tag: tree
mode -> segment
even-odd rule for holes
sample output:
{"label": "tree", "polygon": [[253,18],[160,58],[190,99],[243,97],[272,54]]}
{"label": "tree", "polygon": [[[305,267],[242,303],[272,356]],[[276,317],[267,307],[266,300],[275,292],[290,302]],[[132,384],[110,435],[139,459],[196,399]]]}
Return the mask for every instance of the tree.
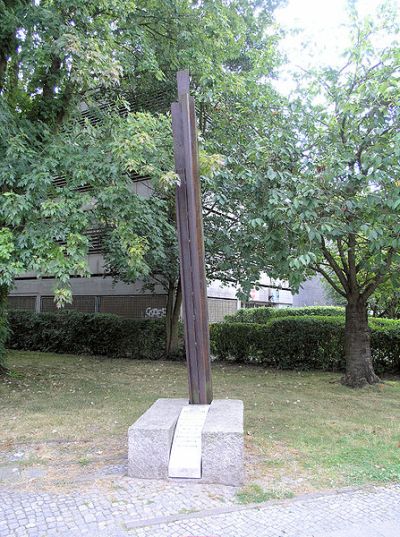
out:
{"label": "tree", "polygon": [[[86,256],[88,249],[88,240],[85,233],[94,221],[94,212],[89,210],[93,195],[78,191],[84,184],[100,186],[124,180],[123,166],[116,164],[92,142],[98,142],[99,135],[87,124],[84,134],[77,131],[76,122],[80,115],[79,107],[83,99],[90,105],[104,90],[118,85],[124,76],[128,78],[145,67],[160,76],[151,45],[152,27],[141,7],[132,2],[86,2],[6,0],[0,3],[0,207],[0,278],[1,314],[4,322],[5,302],[14,277],[30,270],[40,275],[51,274],[59,282],[54,294],[59,304],[71,299],[68,284],[70,275],[88,275]],[[131,60],[135,50],[140,52]],[[83,137],[85,144],[78,145]]]}
{"label": "tree", "polygon": [[[211,208],[206,205],[220,189],[213,180],[216,170],[221,167],[221,157],[215,150],[222,147],[210,142],[221,118],[213,111],[222,105],[226,107],[230,99],[236,98],[238,110],[240,105],[253,108],[254,93],[249,92],[249,84],[256,88],[255,81],[261,71],[264,75],[276,65],[278,57],[275,45],[277,38],[275,34],[266,34],[265,30],[272,24],[271,12],[274,6],[267,2],[249,2],[245,0],[226,6],[223,32],[221,42],[213,42],[209,51],[204,46],[204,38],[192,44],[201,61],[196,65],[192,59],[189,63],[192,74],[192,85],[195,89],[199,120],[200,137],[204,150],[199,152],[206,220],[212,224],[207,227],[207,267],[210,278],[214,278],[219,262],[219,246],[216,241],[215,226],[221,227],[216,218],[208,218]],[[117,216],[138,235],[142,230],[147,242],[145,260],[150,270],[140,273],[146,288],[154,289],[156,284],[161,285],[167,294],[166,321],[166,355],[173,355],[178,349],[178,323],[182,300],[176,233],[174,188],[176,179],[174,170],[170,118],[148,114],[129,114],[127,126],[123,126],[117,144],[122,152],[130,153],[132,165],[130,171],[152,177],[154,190],[152,198],[144,203],[157,209],[158,225],[149,226],[139,223],[139,227],[132,218],[124,215],[128,205]],[[126,256],[127,251],[115,242],[107,240],[105,246],[108,272],[116,278],[131,284],[137,277],[137,271],[131,272],[129,268],[129,260]],[[225,139],[224,148],[234,144],[238,133],[231,129]],[[265,9],[257,16],[253,10],[256,6]],[[175,101],[175,71],[171,81]],[[136,133],[140,133],[141,144],[135,143]],[[213,64],[212,74],[206,70],[211,60]],[[224,270],[229,282],[232,276],[229,270]],[[230,87],[229,96],[223,89]],[[214,2],[213,10],[219,6]]]}
{"label": "tree", "polygon": [[[104,227],[104,252],[107,272],[116,279],[132,284],[139,276],[143,279],[145,289],[154,290],[156,285],[160,285],[167,294],[166,317],[166,334],[165,351],[166,355],[174,355],[178,350],[178,324],[182,300],[182,293],[180,285],[177,237],[176,233],[174,188],[178,179],[174,169],[171,121],[168,114],[157,115],[148,113],[130,113],[126,119],[120,122],[120,128],[113,132],[113,138],[117,153],[123,160],[130,163],[129,171],[144,174],[153,180],[153,192],[149,198],[131,197],[124,191],[120,192],[118,199],[108,204],[109,194],[105,189],[98,192],[100,202],[97,212],[100,222]],[[136,261],[131,264],[131,236],[139,238],[142,251],[142,265],[140,271]],[[118,211],[113,211],[118,205]]]}
{"label": "tree", "polygon": [[[125,255],[130,275],[147,274],[152,268],[144,259],[151,243],[160,246],[159,259],[163,256],[161,243],[155,240],[156,230],[148,228],[149,238],[130,230],[121,219],[116,218],[122,200],[131,202],[129,215],[139,223],[144,204],[133,195],[128,174],[139,167],[146,173],[146,162],[135,163],[127,152],[121,153],[113,137],[121,134],[121,116],[115,113],[105,114],[105,110],[129,111],[128,101],[134,100],[138,94],[162,88],[168,101],[175,86],[174,75],[177,69],[189,66],[205,89],[211,86],[230,62],[239,65],[239,56],[249,61],[248,51],[252,46],[253,34],[247,30],[256,10],[277,3],[273,0],[219,0],[211,2],[144,0],[133,1],[43,0],[32,2],[25,0],[3,0],[0,4],[0,278],[1,315],[5,310],[5,300],[14,278],[21,273],[34,271],[37,275],[53,275],[57,281],[55,296],[59,306],[72,299],[68,283],[70,275],[88,275],[87,256],[89,241],[86,235],[87,229],[107,220],[111,223],[111,239]],[[91,117],[82,121],[82,109],[91,110]],[[149,215],[155,202],[146,206]],[[159,199],[168,214],[169,206]],[[136,138],[138,144],[142,143],[139,132]],[[162,172],[172,171],[164,166]]]}
{"label": "tree", "polygon": [[[346,372],[342,380],[345,385],[356,387],[379,382],[372,365],[367,314],[367,302],[387,281],[399,286],[400,208],[399,158],[400,90],[398,75],[400,56],[399,43],[389,38],[398,32],[396,16],[388,17],[383,13],[378,19],[353,20],[353,46],[346,52],[345,64],[341,69],[330,67],[303,77],[303,90],[277,112],[278,122],[270,115],[262,128],[257,121],[252,143],[246,145],[249,178],[243,182],[239,207],[232,215],[237,215],[236,233],[241,233],[243,241],[252,240],[260,268],[267,268],[272,277],[287,277],[295,288],[308,276],[316,272],[322,275],[346,302],[345,344]],[[383,35],[385,46],[379,47],[377,37]]]}

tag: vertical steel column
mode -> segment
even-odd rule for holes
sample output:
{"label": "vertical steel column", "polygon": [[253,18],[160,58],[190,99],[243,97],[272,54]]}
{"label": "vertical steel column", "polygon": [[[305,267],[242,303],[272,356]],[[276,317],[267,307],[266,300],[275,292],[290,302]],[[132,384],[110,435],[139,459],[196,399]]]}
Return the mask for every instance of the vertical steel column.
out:
{"label": "vertical steel column", "polygon": [[176,190],[176,206],[183,302],[185,341],[189,383],[189,399],[191,404],[210,404],[213,398],[212,391],[206,278],[205,273],[203,229],[196,126],[194,100],[189,94],[189,71],[179,71],[177,75],[178,91],[178,102],[171,105],[174,143],[175,165],[176,171],[180,178],[180,184]]}

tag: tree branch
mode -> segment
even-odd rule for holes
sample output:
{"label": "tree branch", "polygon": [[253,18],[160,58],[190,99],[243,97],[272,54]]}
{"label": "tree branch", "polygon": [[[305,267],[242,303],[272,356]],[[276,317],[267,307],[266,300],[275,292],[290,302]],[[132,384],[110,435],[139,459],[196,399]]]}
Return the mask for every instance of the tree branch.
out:
{"label": "tree branch", "polygon": [[341,295],[341,296],[346,297],[346,293],[341,289],[340,288],[329,275],[328,273],[319,266],[313,266],[315,267],[310,267],[312,268],[323,276],[334,289],[335,291]]}
{"label": "tree branch", "polygon": [[356,277],[357,275],[356,258],[355,254],[356,242],[355,233],[349,233],[349,237],[348,244],[349,244],[348,251],[348,255],[349,277],[349,281],[351,290],[355,290],[357,287],[357,281]]}
{"label": "tree branch", "polygon": [[6,34],[0,41],[0,94],[4,88],[5,81],[7,69],[11,54],[16,49],[16,45],[15,30]]}
{"label": "tree branch", "polygon": [[382,270],[378,272],[377,276],[376,276],[375,280],[368,284],[364,291],[361,293],[361,297],[366,300],[370,297],[380,284],[384,282],[388,275],[388,269],[390,268],[393,258],[394,252],[395,252],[394,248],[390,248],[388,254],[387,260]]}
{"label": "tree branch", "polygon": [[321,248],[324,256],[337,276],[339,280],[346,292],[350,292],[349,285],[345,275],[328,249],[326,247],[325,242],[322,238]]}
{"label": "tree branch", "polygon": [[337,242],[338,250],[342,263],[344,271],[346,274],[346,276],[349,276],[349,269],[344,253],[342,241],[339,237],[336,242]]}

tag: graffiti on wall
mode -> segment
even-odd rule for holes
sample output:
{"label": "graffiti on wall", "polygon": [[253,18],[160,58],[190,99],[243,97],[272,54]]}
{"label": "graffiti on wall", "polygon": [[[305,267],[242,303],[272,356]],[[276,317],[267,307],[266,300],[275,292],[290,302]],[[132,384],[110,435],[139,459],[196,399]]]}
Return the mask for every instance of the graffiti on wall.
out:
{"label": "graffiti on wall", "polygon": [[159,308],[151,307],[147,307],[145,311],[145,317],[148,318],[161,318],[166,316],[166,308],[164,307]]}

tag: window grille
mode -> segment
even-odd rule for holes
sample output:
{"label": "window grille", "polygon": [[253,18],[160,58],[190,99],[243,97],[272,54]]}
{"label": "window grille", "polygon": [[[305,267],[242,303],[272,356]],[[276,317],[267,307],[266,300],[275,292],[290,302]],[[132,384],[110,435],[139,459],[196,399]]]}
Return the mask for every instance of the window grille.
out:
{"label": "window grille", "polygon": [[34,296],[8,296],[8,308],[11,309],[31,311],[35,311],[36,297]]}
{"label": "window grille", "polygon": [[[65,176],[58,176],[54,178],[53,178],[52,182],[55,187],[60,188],[65,188],[67,185],[67,181]],[[87,184],[83,184],[83,185],[78,186],[73,190],[80,192],[87,192],[91,190],[93,190],[92,189],[91,185]]]}
{"label": "window grille", "polygon": [[208,314],[210,323],[220,322],[224,320],[225,315],[231,314],[236,312],[237,308],[237,303],[236,299],[210,298],[208,298]]}
{"label": "window grille", "polygon": [[[96,297],[89,295],[74,295],[73,298],[72,304],[67,304],[63,307],[61,311],[65,310],[71,310],[80,312],[85,313],[95,313],[96,309],[95,302],[96,304]],[[57,307],[53,296],[43,296],[41,299],[41,312],[53,312],[60,311]]]}
{"label": "window grille", "polygon": [[259,301],[255,301],[253,302],[242,302],[241,305],[242,308],[249,308],[268,307],[274,307],[274,303],[272,301],[266,302]]}
{"label": "window grille", "polygon": [[103,240],[104,230],[102,229],[88,229],[85,234],[88,236],[90,242],[89,249],[89,253],[91,254],[102,253],[103,251]]}
{"label": "window grille", "polygon": [[126,296],[100,296],[100,301],[99,312],[104,313],[111,313],[122,317],[134,319],[155,319],[166,316],[166,305],[167,299],[166,295],[158,295],[142,294],[144,295]]}
{"label": "window grille", "polygon": [[[96,228],[90,228],[85,231],[85,235],[89,238],[89,250],[88,250],[90,254],[103,253],[104,248],[103,245],[104,229]],[[57,240],[56,242],[60,245],[64,245],[67,243],[63,240]]]}

